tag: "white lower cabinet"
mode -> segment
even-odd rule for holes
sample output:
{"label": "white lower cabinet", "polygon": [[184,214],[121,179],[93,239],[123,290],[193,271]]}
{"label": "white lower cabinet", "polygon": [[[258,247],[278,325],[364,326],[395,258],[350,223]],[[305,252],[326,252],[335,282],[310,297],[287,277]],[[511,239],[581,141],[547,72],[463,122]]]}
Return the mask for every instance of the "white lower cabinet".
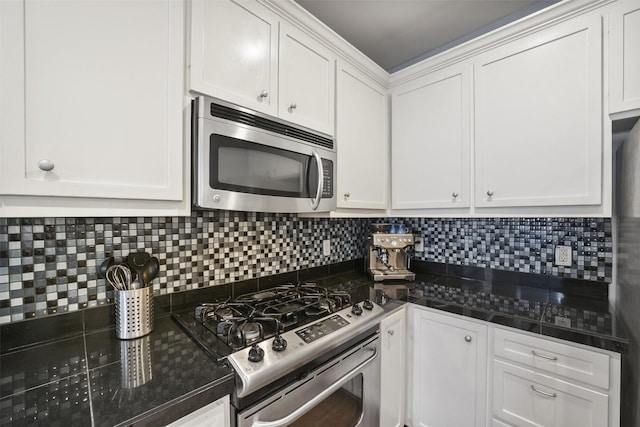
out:
{"label": "white lower cabinet", "polygon": [[405,420],[405,386],[406,332],[406,309],[404,308],[389,315],[382,320],[381,325],[381,388],[380,426],[389,427],[403,427]]}
{"label": "white lower cabinet", "polygon": [[[545,336],[410,304],[407,311],[407,320],[406,425],[413,427],[471,426],[554,427],[620,427],[620,394],[621,354]],[[394,325],[399,325],[399,320],[389,317],[382,323],[383,343],[383,379],[382,404],[387,399],[395,405],[400,398],[393,385],[393,375],[400,375],[398,367],[402,358],[395,348],[386,354],[398,354],[393,362],[388,358],[384,364],[385,338]],[[381,426],[396,426],[399,418],[390,412],[388,418],[381,417]]]}
{"label": "white lower cabinet", "polygon": [[608,425],[608,395],[560,380],[550,376],[544,375],[533,369],[528,369],[498,360],[494,360],[493,365],[493,415],[515,426],[546,426],[563,427],[567,426],[596,427]]}
{"label": "white lower cabinet", "polygon": [[491,358],[492,384],[492,415],[495,425],[530,426],[578,426],[582,427],[619,426],[620,384],[620,354],[519,331],[496,327],[491,327],[492,354]]}
{"label": "white lower cabinet", "polygon": [[409,412],[411,419],[408,424],[414,427],[423,426],[479,427],[486,425],[487,367],[487,326],[479,322],[464,319],[455,315],[441,314],[429,309],[411,306],[410,325],[408,336],[413,336],[413,341],[409,350],[412,356],[410,361],[409,390],[411,401]]}
{"label": "white lower cabinet", "polygon": [[230,412],[230,403],[229,396],[227,395],[215,401],[168,425],[167,427],[231,427]]}

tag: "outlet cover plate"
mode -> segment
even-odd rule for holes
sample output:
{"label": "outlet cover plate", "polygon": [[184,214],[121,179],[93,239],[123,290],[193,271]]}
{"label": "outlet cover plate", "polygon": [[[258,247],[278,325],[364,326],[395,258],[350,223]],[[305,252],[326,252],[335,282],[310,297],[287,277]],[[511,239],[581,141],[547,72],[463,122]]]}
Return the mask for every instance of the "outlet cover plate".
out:
{"label": "outlet cover plate", "polygon": [[557,245],[555,248],[555,264],[558,266],[572,266],[572,251],[570,246]]}
{"label": "outlet cover plate", "polygon": [[327,240],[323,240],[323,256],[330,256],[331,247],[330,243],[330,239],[325,239]]}

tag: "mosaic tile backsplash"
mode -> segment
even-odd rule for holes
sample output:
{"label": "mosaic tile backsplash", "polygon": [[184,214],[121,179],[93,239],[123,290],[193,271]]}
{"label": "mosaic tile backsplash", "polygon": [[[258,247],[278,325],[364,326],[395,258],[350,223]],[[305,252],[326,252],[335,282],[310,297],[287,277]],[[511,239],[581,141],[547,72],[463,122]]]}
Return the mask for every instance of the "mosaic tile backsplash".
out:
{"label": "mosaic tile backsplash", "polygon": [[[162,272],[154,282],[154,293],[158,295],[243,280],[361,258],[365,252],[365,240],[370,223],[382,220],[354,219],[301,218],[294,215],[217,211],[193,212],[190,217],[74,218],[0,218],[0,324],[82,309],[112,302],[113,291],[95,272],[106,256],[121,258],[130,252],[144,250],[159,258]],[[544,274],[607,282],[611,281],[612,259],[611,221],[603,218],[471,219],[396,218],[389,222],[403,223],[425,238],[425,252],[415,255],[421,260]],[[571,268],[553,266],[553,249],[558,243],[573,247],[574,264]],[[322,256],[323,239],[331,239],[331,256]]]}

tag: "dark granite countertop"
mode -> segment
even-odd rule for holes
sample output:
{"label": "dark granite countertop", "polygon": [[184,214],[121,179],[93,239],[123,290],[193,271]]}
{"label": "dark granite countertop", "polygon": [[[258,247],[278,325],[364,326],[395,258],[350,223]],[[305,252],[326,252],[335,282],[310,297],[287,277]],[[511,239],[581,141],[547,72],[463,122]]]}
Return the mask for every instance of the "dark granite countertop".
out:
{"label": "dark granite countertop", "polygon": [[[628,350],[629,341],[608,300],[587,295],[574,294],[560,290],[534,286],[516,285],[435,274],[418,274],[414,282],[375,283],[373,286],[377,293],[371,297],[382,303],[380,295],[385,293],[384,301],[403,301],[497,324],[608,350],[624,353]],[[407,288],[398,295],[397,288],[402,289]],[[384,292],[387,287],[394,292]]]}
{"label": "dark granite countertop", "polygon": [[[124,425],[162,425],[177,419],[233,391],[234,375],[229,367],[216,364],[180,328],[167,314],[172,308],[205,298],[223,296],[224,287],[214,287],[158,298],[156,306],[165,314],[156,317],[154,331],[145,337],[133,340],[118,340],[113,328],[91,329],[87,326],[101,316],[112,312],[111,306],[58,316],[48,339],[43,341],[42,322],[27,321],[22,325],[3,325],[3,337],[11,336],[17,345],[8,349],[5,342],[0,359],[0,425],[86,425],[101,426]],[[622,353],[627,352],[628,342],[606,297],[554,286],[529,286],[528,278],[511,281],[467,278],[446,274],[420,273],[413,282],[373,282],[362,272],[342,273],[314,280],[317,285],[349,292],[356,303],[370,297],[390,312],[407,303],[415,304],[515,328]],[[251,281],[236,284],[231,293],[262,289],[263,284]],[[28,345],[21,341],[25,331],[40,336],[41,344]],[[263,280],[265,288],[280,283],[287,275]]]}
{"label": "dark granite countertop", "polygon": [[1,372],[0,425],[44,425],[48,426],[79,425],[107,426],[124,425],[165,425],[233,391],[234,379],[231,368],[217,365],[194,343],[182,331],[169,316],[156,318],[154,332],[144,337],[132,340],[118,340],[113,329],[88,332],[43,344],[31,346],[3,354],[0,359]]}

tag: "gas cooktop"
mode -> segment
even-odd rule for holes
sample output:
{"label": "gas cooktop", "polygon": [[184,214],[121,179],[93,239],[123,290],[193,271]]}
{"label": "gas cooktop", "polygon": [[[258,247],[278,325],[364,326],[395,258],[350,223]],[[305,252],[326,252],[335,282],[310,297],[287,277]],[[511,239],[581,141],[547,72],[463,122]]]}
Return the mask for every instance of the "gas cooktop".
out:
{"label": "gas cooktop", "polygon": [[274,337],[276,347],[286,345],[280,338],[281,334],[328,315],[351,305],[351,296],[345,291],[333,291],[317,286],[313,283],[285,284],[266,290],[242,295],[236,298],[200,303],[193,310],[173,313],[174,319],[215,358],[222,359],[234,352]]}
{"label": "gas cooktop", "polygon": [[368,300],[354,304],[348,292],[321,288],[312,283],[286,284],[267,290],[246,294],[233,299],[200,303],[191,310],[172,313],[173,317],[194,340],[200,344],[207,353],[219,362],[229,361],[241,380],[237,396],[243,396],[300,367],[317,360],[329,351],[357,338],[360,334],[369,334],[378,329],[385,310]]}

